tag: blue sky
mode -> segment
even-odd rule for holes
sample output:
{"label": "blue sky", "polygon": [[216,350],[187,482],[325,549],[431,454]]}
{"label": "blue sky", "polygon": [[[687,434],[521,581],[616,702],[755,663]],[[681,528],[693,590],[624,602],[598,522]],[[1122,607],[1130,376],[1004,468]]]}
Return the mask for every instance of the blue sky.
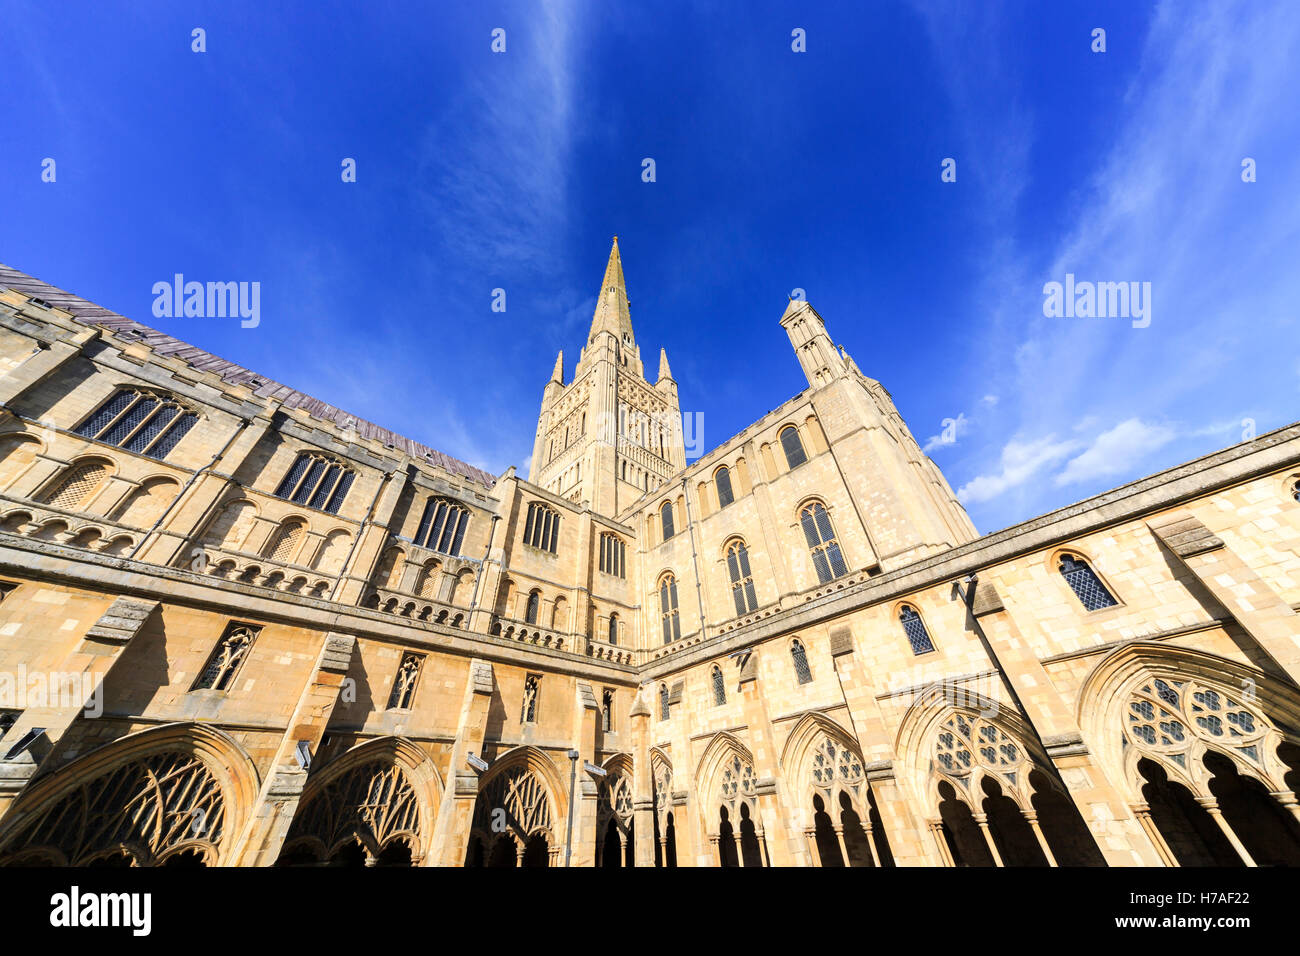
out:
{"label": "blue sky", "polygon": [[[571,376],[613,235],[619,234],[637,338],[652,374],[659,346],[667,347],[685,411],[703,412],[705,446],[722,442],[806,385],[778,322],[792,288],[801,288],[865,373],[885,383],[909,425],[964,499],[979,530],[992,531],[1295,420],[1300,213],[1300,5],[1292,2],[904,3],[379,3],[0,3],[0,7],[0,260],[489,470],[527,463],[543,384],[561,347]],[[261,325],[245,330],[236,319],[154,319],[152,285],[179,272],[192,279],[261,282]],[[1044,282],[1078,279],[1152,283],[1151,322],[1043,316]],[[356,158],[357,183],[341,182],[342,158]],[[943,158],[957,159],[957,182],[940,182]],[[491,52],[491,30],[506,29],[506,53]],[[56,159],[57,182],[41,182],[43,158]],[[207,52],[191,52],[192,28],[205,29]],[[791,51],[792,29],[806,30],[807,53]],[[491,311],[492,289],[506,289],[507,312]],[[1241,182],[1243,158],[1256,160],[1257,182]],[[641,182],[643,158],[655,159],[657,182]],[[1106,53],[1090,50],[1095,27],[1106,29]],[[941,442],[944,419],[956,420],[956,442]]]}

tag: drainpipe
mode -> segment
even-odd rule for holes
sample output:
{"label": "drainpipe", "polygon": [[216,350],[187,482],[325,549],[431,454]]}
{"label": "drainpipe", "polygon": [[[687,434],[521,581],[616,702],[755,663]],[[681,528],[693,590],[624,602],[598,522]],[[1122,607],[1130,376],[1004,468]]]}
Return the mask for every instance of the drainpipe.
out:
{"label": "drainpipe", "polygon": [[702,584],[695,540],[696,530],[691,514],[689,498],[689,491],[686,478],[682,477],[681,484],[692,553],[692,561],[695,574],[702,637],[707,636],[706,616],[702,594]]}
{"label": "drainpipe", "polygon": [[241,426],[233,431],[220,451],[212,457],[209,463],[194,472],[179,492],[167,506],[154,524],[143,537],[128,557],[133,560],[163,523],[185,494],[200,476],[210,471],[224,456],[236,439],[249,424],[249,420],[241,420]]}
{"label": "drainpipe", "polygon": [[566,753],[571,762],[571,771],[569,787],[569,797],[566,832],[565,867],[569,867],[571,859],[573,819],[577,761],[579,757],[579,751],[571,749]]}

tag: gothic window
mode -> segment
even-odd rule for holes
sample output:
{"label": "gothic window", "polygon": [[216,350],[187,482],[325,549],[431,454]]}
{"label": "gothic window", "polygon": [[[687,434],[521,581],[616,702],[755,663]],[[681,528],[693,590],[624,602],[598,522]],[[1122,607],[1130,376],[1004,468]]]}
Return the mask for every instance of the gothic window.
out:
{"label": "gothic window", "polygon": [[660,720],[668,720],[670,717],[670,694],[666,684],[661,684],[659,695],[660,707]]}
{"label": "gothic window", "polygon": [[526,609],[525,618],[526,623],[535,625],[538,621],[540,606],[540,591],[534,590],[529,593]]}
{"label": "gothic window", "polygon": [[664,644],[668,644],[681,639],[680,619],[678,605],[677,583],[673,574],[667,574],[661,580],[659,594]]}
{"label": "gothic window", "polygon": [[260,630],[257,626],[233,622],[228,626],[192,689],[205,689],[224,690],[228,689]]}
{"label": "gothic window", "polygon": [[420,829],[419,798],[404,768],[388,760],[377,760],[361,764],[335,778],[306,802],[295,816],[285,840],[285,846],[301,837],[312,837],[328,848],[334,848],[363,834],[367,845],[377,849],[380,857],[392,845],[399,842],[409,844],[410,837],[418,837]]}
{"label": "gothic window", "polygon": [[608,623],[608,631],[607,635],[609,645],[618,645],[618,618],[617,614],[611,614]]}
{"label": "gothic window", "polygon": [[215,863],[226,825],[222,787],[201,759],[190,753],[170,751],[154,754],[126,763],[76,787],[56,802],[48,803],[6,847],[10,850],[55,852],[68,866],[85,866],[112,857],[115,862],[126,856],[134,865],[151,866],[163,861],[181,845],[203,859],[204,864]]}
{"label": "gothic window", "polygon": [[545,788],[535,773],[525,766],[517,765],[494,776],[476,800],[472,827],[485,834],[493,833],[493,821],[497,810],[503,810],[508,831],[522,840],[539,833],[548,834],[551,826],[550,805]]}
{"label": "gothic window", "polygon": [[301,453],[281,482],[275,493],[277,497],[333,514],[337,513],[347,495],[355,476],[353,472],[332,459],[318,453]]}
{"label": "gothic window", "polygon": [[625,557],[626,546],[622,539],[612,533],[602,533],[600,540],[599,568],[601,572],[620,578],[626,578]]}
{"label": "gothic window", "polygon": [[727,547],[726,558],[732,593],[737,615],[741,615],[754,611],[757,606],[755,590],[746,547],[743,541],[737,539]]}
{"label": "gothic window", "polygon": [[613,715],[614,691],[605,688],[602,695],[602,728],[605,733],[609,733],[613,732]]}
{"label": "gothic window", "polygon": [[734,498],[729,469],[725,466],[718,469],[714,477],[720,510],[733,502]]}
{"label": "gothic window", "polygon": [[781,431],[779,436],[787,462],[788,468],[792,469],[806,462],[807,458],[797,428],[793,426],[788,426]]}
{"label": "gothic window", "polygon": [[1226,693],[1194,682],[1167,677],[1152,679],[1139,686],[1130,699],[1124,730],[1128,741],[1140,750],[1159,759],[1171,761],[1185,771],[1190,771],[1194,761],[1208,749],[1216,748],[1234,754],[1256,768],[1263,769],[1267,745],[1266,738],[1273,727],[1260,713]]}
{"label": "gothic window", "polygon": [[524,542],[533,547],[555,554],[557,551],[560,517],[556,512],[539,502],[530,502],[524,534]]}
{"label": "gothic window", "polygon": [[78,464],[69,468],[45,497],[44,503],[53,508],[74,511],[83,506],[109,473],[108,466],[102,462],[92,461]]}
{"label": "gothic window", "polygon": [[415,544],[452,556],[459,555],[469,518],[469,511],[460,505],[442,498],[430,498],[426,504],[415,537]]}
{"label": "gothic window", "polygon": [[75,430],[79,435],[158,459],[164,458],[196,422],[198,417],[174,400],[163,398],[134,389],[122,389],[103,404]]}
{"label": "gothic window", "polygon": [[900,620],[914,654],[918,655],[936,650],[922,619],[919,614],[913,607],[905,605],[900,612]]}
{"label": "gothic window", "polygon": [[711,669],[711,677],[713,696],[715,705],[722,705],[726,703],[726,694],[724,678],[721,668],[715,664]]}
{"label": "gothic window", "polygon": [[403,654],[399,667],[391,688],[388,704],[388,709],[410,709],[423,659],[421,655],[408,652]]}
{"label": "gothic window", "polygon": [[539,675],[530,675],[526,677],[522,704],[521,717],[521,723],[536,723],[537,714],[540,679]]}
{"label": "gothic window", "polygon": [[737,755],[733,755],[731,760],[724,770],[720,786],[720,796],[725,803],[733,804],[739,798],[752,798],[756,796],[756,782],[752,764]]}
{"label": "gothic window", "polygon": [[816,747],[810,769],[813,785],[818,788],[827,791],[837,785],[855,788],[864,781],[864,769],[861,759],[857,754],[827,737]]}
{"label": "gothic window", "polygon": [[1022,747],[1011,737],[994,724],[981,717],[970,714],[954,713],[941,726],[935,742],[934,759],[936,769],[968,791],[973,772],[978,767],[1013,786],[1020,786],[1019,774],[1029,763],[1028,756]]}
{"label": "gothic window", "polygon": [[796,639],[791,643],[791,654],[797,680],[800,685],[812,682],[812,676],[805,648],[800,640]]}
{"label": "gothic window", "polygon": [[820,584],[824,584],[847,573],[847,568],[833,527],[825,507],[819,502],[812,502],[800,510],[800,521]]}
{"label": "gothic window", "polygon": [[675,532],[674,525],[673,509],[671,501],[665,501],[661,507],[660,511],[662,531],[662,540],[666,541],[674,536]]}
{"label": "gothic window", "polygon": [[1076,595],[1087,611],[1093,611],[1117,605],[1117,602],[1085,560],[1073,555],[1067,554],[1062,556],[1059,571]]}

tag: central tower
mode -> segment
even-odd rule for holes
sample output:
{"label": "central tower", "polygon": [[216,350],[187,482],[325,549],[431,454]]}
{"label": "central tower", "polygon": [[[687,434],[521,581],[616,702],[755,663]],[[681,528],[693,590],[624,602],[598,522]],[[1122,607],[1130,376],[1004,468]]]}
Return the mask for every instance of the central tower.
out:
{"label": "central tower", "polygon": [[653,385],[646,379],[641,354],[633,332],[618,241],[615,236],[597,301],[588,338],[580,351],[573,382],[564,384],[564,352],[558,354],[550,382],[545,386],[528,480],[576,503],[587,503],[595,511],[613,518],[648,491],[660,486],[673,474],[686,466],[677,385],[671,375],[665,349],[660,349],[658,379]]}

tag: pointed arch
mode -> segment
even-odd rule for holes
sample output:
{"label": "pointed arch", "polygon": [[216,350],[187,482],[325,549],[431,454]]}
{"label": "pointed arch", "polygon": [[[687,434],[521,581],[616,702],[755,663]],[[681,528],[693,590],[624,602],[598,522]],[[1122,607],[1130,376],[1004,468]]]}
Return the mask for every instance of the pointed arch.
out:
{"label": "pointed arch", "polygon": [[[1284,779],[1290,768],[1278,757],[1278,747],[1285,743],[1300,744],[1300,692],[1259,669],[1204,651],[1179,646],[1137,641],[1122,645],[1100,660],[1081,685],[1077,708],[1078,723],[1090,747],[1130,800],[1140,802],[1143,782],[1137,766],[1143,758],[1154,760],[1170,777],[1199,796],[1208,796],[1211,773],[1203,764],[1206,753],[1217,753],[1231,761],[1241,775],[1255,778],[1272,791],[1290,790]],[[1156,721],[1176,722],[1184,729],[1185,740],[1173,740],[1167,745],[1159,738],[1149,745],[1132,731],[1149,723],[1142,712],[1148,704]],[[1235,726],[1223,722],[1228,712],[1244,715]],[[1216,717],[1221,734],[1208,732]]]}
{"label": "pointed arch", "polygon": [[[552,861],[565,839],[567,803],[565,786],[554,763],[544,752],[526,744],[501,755],[479,781],[479,794],[475,804],[471,825],[470,848],[476,844],[483,850],[485,859],[494,857],[497,843],[509,840],[515,844],[519,858],[527,862],[529,849],[541,844]],[[494,809],[506,809],[506,832],[494,832],[491,824]]]}
{"label": "pointed arch", "polygon": [[444,785],[434,762],[424,750],[405,737],[387,736],[365,742],[333,760],[309,777],[280,854],[282,861],[303,855],[325,861],[358,843],[369,858],[378,859],[404,845],[412,865],[418,865],[430,848],[434,824]]}
{"label": "pointed arch", "polygon": [[126,853],[138,865],[155,865],[180,852],[200,856],[207,865],[230,865],[238,839],[257,800],[261,780],[250,756],[234,738],[207,723],[178,722],[129,734],[75,760],[35,783],[19,797],[0,826],[0,859],[13,861],[25,858],[63,865],[80,865],[108,854]]}

